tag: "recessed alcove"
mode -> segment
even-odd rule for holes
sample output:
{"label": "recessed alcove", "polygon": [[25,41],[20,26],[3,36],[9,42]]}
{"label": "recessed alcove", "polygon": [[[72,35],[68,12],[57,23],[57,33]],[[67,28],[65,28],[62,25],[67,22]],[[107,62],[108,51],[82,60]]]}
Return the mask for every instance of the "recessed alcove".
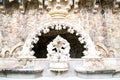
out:
{"label": "recessed alcove", "polygon": [[48,54],[47,49],[47,45],[55,38],[56,38],[57,35],[59,35],[68,41],[70,44],[71,49],[70,50],[70,57],[73,58],[81,58],[83,55],[84,57],[83,52],[85,49],[83,46],[86,44],[81,44],[78,39],[79,36],[76,36],[74,32],[74,34],[69,33],[66,29],[61,29],[63,30],[50,30],[50,32],[45,34],[40,35],[42,36],[37,36],[39,37],[39,41],[35,44],[32,44],[35,46],[31,49],[34,51],[35,51],[35,52],[34,56],[37,58],[47,58],[47,52]]}

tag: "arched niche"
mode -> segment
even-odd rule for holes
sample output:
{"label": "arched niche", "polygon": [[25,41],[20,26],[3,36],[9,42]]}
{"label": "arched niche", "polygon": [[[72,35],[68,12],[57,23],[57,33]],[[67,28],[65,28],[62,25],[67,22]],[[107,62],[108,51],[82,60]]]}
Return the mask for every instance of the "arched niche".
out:
{"label": "arched niche", "polygon": [[84,47],[85,43],[83,43],[81,44],[78,39],[79,37],[75,35],[75,33],[72,34],[67,32],[67,29],[57,30],[51,29],[50,32],[46,33],[47,34],[42,34],[42,36],[38,36],[39,39],[37,43],[32,45],[35,46],[31,49],[35,52],[34,55],[35,57],[40,58],[46,58],[47,56],[47,52],[48,54],[47,49],[47,45],[58,35],[59,35],[68,41],[70,44],[71,49],[70,50],[70,57],[73,58],[80,58],[84,56],[83,51],[87,49],[85,48]]}
{"label": "arched niche", "polygon": [[[83,47],[80,48],[84,50],[81,50],[81,52],[78,51],[77,53],[82,53],[79,55],[83,55],[80,57],[87,57],[85,58],[90,57],[88,58],[98,57],[97,52],[95,49],[94,43],[92,41],[88,34],[86,34],[83,28],[82,27],[82,26],[71,23],[72,22],[61,20],[63,21],[55,21],[49,22],[45,22],[42,24],[31,33],[26,40],[25,45],[24,43],[23,49],[21,53],[21,57],[29,57],[34,56],[36,55],[35,51],[36,53],[35,48],[36,44],[37,44],[43,39],[45,38],[43,37],[50,35],[48,36],[54,35],[49,39],[47,40],[52,40],[55,36],[60,35],[66,39],[69,40],[70,39],[67,39],[70,35],[72,37],[77,41],[78,39],[78,42],[74,44],[79,44]],[[49,41],[44,43],[46,44],[47,45]],[[43,56],[44,59],[47,56]],[[74,55],[76,54],[71,54],[71,56]],[[55,33],[55,34],[52,33],[56,32]],[[63,34],[64,32],[65,34],[65,35]],[[41,46],[40,44],[39,46]],[[73,58],[75,58],[74,56]],[[66,36],[68,37],[65,37]]]}

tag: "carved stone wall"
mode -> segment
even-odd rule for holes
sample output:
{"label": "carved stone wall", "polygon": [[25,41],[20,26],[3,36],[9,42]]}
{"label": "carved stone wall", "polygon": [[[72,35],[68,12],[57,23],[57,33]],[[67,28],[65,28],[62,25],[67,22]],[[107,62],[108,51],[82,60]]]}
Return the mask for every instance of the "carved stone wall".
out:
{"label": "carved stone wall", "polygon": [[[70,21],[71,23],[73,20],[74,24],[76,24],[82,26],[85,30],[86,33],[90,35],[91,38],[94,43],[99,42],[104,45],[107,49],[109,55],[111,51],[112,51],[115,56],[116,57],[120,57],[120,30],[120,24],[119,26],[120,20],[120,12],[113,14],[111,9],[110,8],[106,9],[104,9],[104,14],[101,9],[95,14],[93,12],[89,11],[85,8],[82,8],[76,13],[73,11],[68,12],[66,18],[63,18]],[[49,13],[46,11],[45,11],[42,13],[40,13],[40,11],[36,9],[29,9],[25,14],[21,14],[18,10],[14,10],[12,14],[7,14],[5,15],[0,13],[0,52],[2,57],[4,55],[2,55],[3,53],[1,52],[5,52],[2,50],[9,50],[10,52],[10,56],[12,56],[14,52],[10,51],[13,50],[14,46],[18,45],[18,43],[24,43],[29,34],[37,28],[41,24],[45,21],[49,21],[56,20],[56,19],[51,18],[51,14],[55,14],[53,13]],[[19,52],[19,48],[15,53],[17,54]],[[62,13],[65,14],[67,13]]]}

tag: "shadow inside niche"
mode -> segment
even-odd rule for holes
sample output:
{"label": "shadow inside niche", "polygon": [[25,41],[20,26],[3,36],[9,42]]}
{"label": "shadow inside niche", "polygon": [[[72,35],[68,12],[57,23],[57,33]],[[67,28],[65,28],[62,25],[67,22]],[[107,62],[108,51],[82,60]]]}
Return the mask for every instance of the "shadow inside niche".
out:
{"label": "shadow inside niche", "polygon": [[70,49],[71,47],[70,52],[70,57],[73,58],[81,58],[83,55],[84,57],[83,52],[85,49],[83,46],[86,44],[81,44],[78,40],[78,36],[75,35],[75,33],[73,34],[67,32],[67,30],[52,30],[48,33],[44,34],[41,35],[43,36],[37,36],[39,37],[39,41],[35,44],[34,43],[34,47],[31,49],[35,51],[35,52],[34,56],[38,58],[47,58],[47,52],[48,54],[47,50],[47,46],[52,40],[53,42],[53,38],[54,40],[58,34],[59,35],[65,39],[70,43]]}

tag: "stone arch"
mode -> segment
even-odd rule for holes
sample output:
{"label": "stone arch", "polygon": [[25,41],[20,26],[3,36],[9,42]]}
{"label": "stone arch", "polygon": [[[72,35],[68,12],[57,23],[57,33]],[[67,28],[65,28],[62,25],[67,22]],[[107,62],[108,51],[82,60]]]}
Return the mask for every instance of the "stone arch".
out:
{"label": "stone arch", "polygon": [[82,26],[75,24],[72,23],[74,22],[71,22],[63,20],[61,21],[54,21],[50,22],[49,20],[49,22],[45,22],[41,24],[40,25],[40,26],[33,31],[27,38],[25,43],[23,47],[23,49],[21,53],[21,57],[30,57],[32,56],[33,58],[34,52],[32,49],[34,47],[33,44],[37,43],[39,39],[38,36],[42,36],[42,34],[45,34],[49,32],[51,28],[52,29],[58,30],[67,29],[68,32],[72,34],[75,33],[77,37],[78,35],[79,37],[78,39],[80,43],[85,43],[84,48],[88,49],[83,52],[85,56],[83,57],[98,57],[97,52],[95,49],[94,43],[92,41],[89,35],[85,33],[85,32]]}
{"label": "stone arch", "polygon": [[47,54],[50,52],[47,50],[47,45],[55,39],[58,35],[67,40],[70,44],[70,52],[69,53],[71,58],[82,58],[80,57],[84,56],[83,51],[85,50],[84,45],[85,44],[81,44],[78,39],[78,36],[75,35],[75,32],[74,34],[68,33],[69,32],[65,29],[60,30],[50,29],[49,33],[43,34],[41,35],[43,36],[38,36],[39,40],[36,44],[33,44],[34,47],[31,49],[35,52],[34,56],[38,58],[47,58]]}

